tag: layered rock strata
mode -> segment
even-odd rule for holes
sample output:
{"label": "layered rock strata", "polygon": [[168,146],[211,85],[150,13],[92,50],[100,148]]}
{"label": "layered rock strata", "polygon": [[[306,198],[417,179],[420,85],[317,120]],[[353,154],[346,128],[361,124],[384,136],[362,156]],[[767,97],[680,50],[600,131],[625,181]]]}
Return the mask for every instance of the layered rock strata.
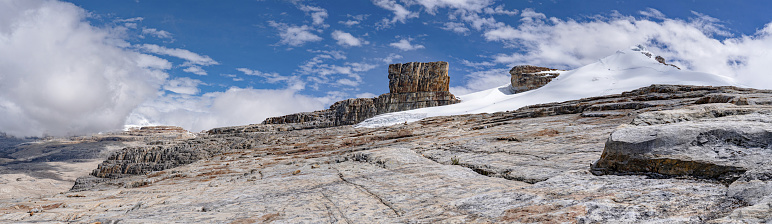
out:
{"label": "layered rock strata", "polygon": [[389,65],[388,73],[390,93],[383,94],[374,98],[365,98],[349,99],[337,102],[332,105],[326,110],[293,114],[277,117],[272,117],[265,120],[262,124],[298,124],[305,128],[321,128],[355,124],[380,114],[430,107],[447,105],[459,102],[457,98],[449,92],[448,63],[440,61],[427,63],[415,62]]}
{"label": "layered rock strata", "polygon": [[557,69],[554,69],[529,65],[519,65],[512,68],[509,72],[511,75],[511,82],[510,91],[513,93],[518,93],[527,91],[539,88],[549,83],[552,79],[557,78],[560,74]]}
{"label": "layered rock strata", "polygon": [[[728,195],[751,206],[733,212],[734,218],[747,218],[755,216],[759,211],[769,214],[772,203],[772,108],[768,101],[758,102],[751,100],[751,105],[739,105],[725,103],[698,105],[676,110],[649,112],[638,115],[629,125],[622,126],[611,134],[607,141],[601,158],[592,165],[592,172],[597,175],[612,174],[642,174],[660,178],[671,177],[683,177],[715,180],[729,186]],[[761,215],[769,221],[769,215]]]}
{"label": "layered rock strata", "polygon": [[[651,178],[645,175],[593,175],[587,165],[600,158],[609,135],[620,125],[635,123],[654,125],[670,121],[703,119],[710,116],[727,118],[726,114],[754,114],[759,105],[772,104],[772,91],[724,87],[655,85],[619,94],[531,106],[514,111],[427,118],[413,123],[377,128],[354,128],[350,126],[304,129],[296,124],[263,125],[259,124],[213,129],[210,133],[177,145],[150,146],[142,150],[127,148],[110,162],[115,164],[140,162],[156,169],[169,160],[190,163],[172,169],[149,171],[128,175],[108,174],[124,169],[107,169],[97,172],[114,178],[98,178],[101,182],[81,182],[73,192],[13,201],[0,206],[0,221],[11,222],[196,222],[301,222],[312,220],[335,223],[411,223],[733,223],[757,223],[772,220],[765,184],[769,176],[764,170],[750,169],[728,187],[719,181],[691,178]],[[692,112],[642,118],[669,109],[679,109],[707,102],[721,103],[704,106],[728,108],[694,116]],[[175,154],[174,147],[196,153],[197,161],[184,161],[167,154]],[[45,207],[45,211],[28,214],[33,205]],[[744,198],[759,198],[755,203]],[[142,169],[126,169],[131,172]]]}

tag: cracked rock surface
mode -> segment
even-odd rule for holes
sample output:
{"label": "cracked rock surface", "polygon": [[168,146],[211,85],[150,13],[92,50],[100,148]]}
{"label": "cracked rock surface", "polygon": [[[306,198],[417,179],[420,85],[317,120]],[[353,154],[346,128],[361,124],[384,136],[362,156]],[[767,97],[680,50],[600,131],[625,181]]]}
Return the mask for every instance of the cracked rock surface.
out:
{"label": "cracked rock surface", "polygon": [[[0,220],[7,222],[198,223],[446,223],[624,223],[639,222],[662,223],[757,222],[769,219],[770,199],[754,195],[766,195],[768,172],[763,169],[746,171],[728,186],[720,180],[679,176],[672,178],[648,175],[594,175],[589,166],[600,158],[609,137],[620,125],[633,123],[645,114],[685,108],[700,101],[716,108],[755,108],[771,96],[771,92],[731,87],[704,87],[656,85],[621,94],[566,102],[530,106],[516,111],[429,118],[412,123],[372,129],[347,126],[313,129],[290,125],[254,125],[220,128],[210,131],[208,135],[171,145],[126,148],[115,153],[99,167],[140,167],[135,169],[96,169],[92,175],[80,178],[72,191],[33,197],[0,200]],[[688,111],[682,111],[667,118],[647,120],[649,127],[662,121],[697,119]],[[184,161],[169,155],[181,151],[188,153]],[[729,97],[705,98],[723,94]]]}

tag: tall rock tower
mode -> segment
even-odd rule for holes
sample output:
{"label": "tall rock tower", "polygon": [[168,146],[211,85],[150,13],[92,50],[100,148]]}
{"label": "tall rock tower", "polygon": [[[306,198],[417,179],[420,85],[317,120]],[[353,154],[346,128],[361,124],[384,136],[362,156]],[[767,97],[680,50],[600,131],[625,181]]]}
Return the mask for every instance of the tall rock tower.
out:
{"label": "tall rock tower", "polygon": [[401,64],[391,64],[388,69],[389,87],[390,92],[374,98],[368,98],[348,99],[334,103],[328,110],[300,113],[265,119],[264,124],[299,124],[304,128],[316,128],[355,124],[380,114],[428,107],[448,105],[460,102],[457,98],[449,92],[448,62],[442,61],[436,62],[412,62]]}

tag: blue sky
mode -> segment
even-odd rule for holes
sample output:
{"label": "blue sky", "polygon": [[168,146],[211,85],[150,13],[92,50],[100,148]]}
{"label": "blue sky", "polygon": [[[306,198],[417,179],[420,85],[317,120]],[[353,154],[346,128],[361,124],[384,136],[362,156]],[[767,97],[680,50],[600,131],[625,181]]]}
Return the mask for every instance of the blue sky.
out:
{"label": "blue sky", "polygon": [[[370,1],[284,1],[274,0],[254,1],[134,1],[69,0],[93,14],[89,19],[95,26],[121,26],[121,20],[139,18],[143,20],[126,22],[136,24],[137,28],[128,30],[126,40],[134,44],[150,43],[170,48],[181,48],[213,59],[217,64],[200,67],[208,74],[203,76],[183,71],[186,67],[174,66],[168,73],[173,77],[187,77],[202,81],[199,94],[214,91],[224,91],[233,86],[244,88],[283,88],[290,84],[283,82],[272,82],[260,76],[250,76],[236,69],[244,68],[265,73],[276,73],[281,76],[299,76],[307,85],[301,93],[316,96],[324,96],[331,91],[341,91],[345,97],[354,97],[358,94],[381,94],[387,92],[386,63],[384,59],[395,58],[389,62],[398,63],[416,61],[447,61],[451,63],[452,87],[465,84],[465,75],[480,69],[467,64],[491,61],[491,56],[502,53],[516,52],[520,49],[498,41],[486,41],[483,30],[477,30],[460,20],[447,18],[455,11],[463,8],[437,6],[431,9],[418,3],[410,5],[398,2],[414,14],[403,20],[384,24],[383,19],[393,20],[395,16],[393,12]],[[641,17],[640,12],[651,8],[659,11],[669,18],[688,19],[695,16],[694,11],[718,19],[733,35],[752,34],[771,19],[763,13],[744,13],[750,10],[765,12],[769,4],[758,6],[764,2],[701,1],[516,1],[471,3],[472,1],[455,1],[471,5],[478,4],[494,9],[498,7],[508,13],[490,14],[480,13],[482,17],[490,17],[499,22],[515,26],[521,23],[521,11],[529,9],[546,16],[563,19],[592,20],[596,15],[609,16],[615,13],[632,16]],[[349,67],[346,63],[359,63],[366,67],[354,72],[361,80],[354,79],[347,74],[334,74],[328,80],[320,81],[308,80],[308,76],[319,76],[321,68],[303,70],[302,66],[331,50],[345,58],[323,60],[322,65]],[[283,42],[280,26],[293,27],[307,26],[307,32],[317,37],[305,41]],[[361,42],[359,46],[342,45],[331,35],[336,31],[348,33]],[[419,48],[412,50],[403,50],[391,45],[404,40]],[[446,28],[448,22],[461,23],[465,32],[455,32]],[[151,29],[167,33],[162,37],[141,31]],[[312,14],[322,12],[325,16],[316,25]],[[173,57],[163,57],[177,65],[184,62]],[[486,68],[512,66],[507,64],[497,64]]]}
{"label": "blue sky", "polygon": [[760,83],[772,83],[766,76],[753,77],[742,74],[759,74],[770,69],[768,51],[772,49],[770,3],[763,1],[506,1],[484,0],[373,0],[369,1],[257,0],[222,1],[74,0],[2,0],[0,4],[0,71],[0,90],[0,131],[20,135],[67,135],[119,129],[125,124],[138,125],[164,124],[180,126],[195,131],[221,126],[258,123],[267,117],[323,109],[338,100],[356,97],[371,97],[388,92],[387,64],[417,61],[446,61],[450,63],[451,91],[458,95],[508,84],[507,72],[513,65],[530,64],[565,69],[576,68],[633,45],[642,44],[682,68],[729,76],[750,87],[770,88]]}

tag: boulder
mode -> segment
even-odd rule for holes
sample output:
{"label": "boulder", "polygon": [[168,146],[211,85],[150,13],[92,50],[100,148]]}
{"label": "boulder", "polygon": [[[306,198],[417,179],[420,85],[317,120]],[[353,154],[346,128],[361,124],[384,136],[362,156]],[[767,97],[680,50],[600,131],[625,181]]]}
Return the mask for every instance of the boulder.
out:
{"label": "boulder", "polygon": [[509,73],[511,74],[511,84],[510,89],[512,93],[518,93],[527,91],[542,87],[548,83],[553,79],[558,77],[561,74],[558,72],[551,72],[559,70],[554,69],[529,65],[519,65],[512,68]]}
{"label": "boulder", "polygon": [[772,195],[772,129],[772,106],[740,106],[724,103],[697,105],[678,110],[645,112],[637,116],[630,125],[622,125],[609,136],[600,159],[591,165],[591,170],[595,175],[616,174],[643,174],[658,178],[681,177],[706,179],[720,182],[730,186],[728,195],[751,205],[761,202]]}

